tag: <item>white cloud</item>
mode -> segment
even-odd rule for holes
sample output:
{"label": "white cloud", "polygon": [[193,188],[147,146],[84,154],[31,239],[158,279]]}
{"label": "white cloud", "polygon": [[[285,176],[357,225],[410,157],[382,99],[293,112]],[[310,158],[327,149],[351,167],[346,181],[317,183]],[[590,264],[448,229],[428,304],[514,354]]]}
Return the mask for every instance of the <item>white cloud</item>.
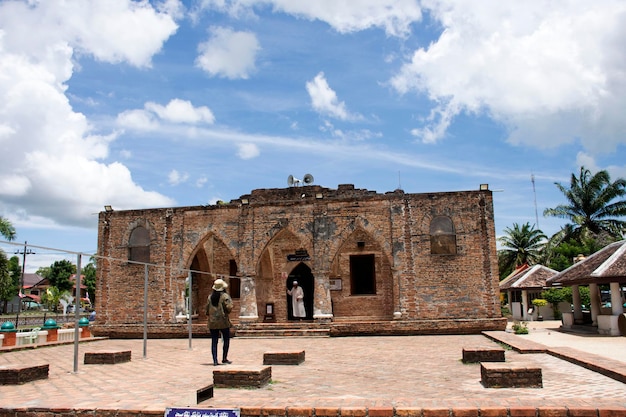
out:
{"label": "white cloud", "polygon": [[129,170],[120,163],[105,164],[101,161],[108,156],[110,142],[116,139],[116,133],[98,134],[83,114],[74,111],[66,95],[67,83],[73,74],[75,54],[91,55],[97,59],[114,63],[123,61],[135,66],[149,66],[153,55],[158,52],[165,41],[176,29],[176,24],[168,15],[155,11],[149,3],[117,0],[107,2],[79,0],[69,1],[47,0],[28,2],[0,2],[0,118],[2,150],[0,157],[0,201],[5,210],[20,214],[22,220],[45,218],[54,223],[96,227],[93,213],[100,210],[104,204],[112,204],[119,208],[172,205],[173,201],[157,193],[144,190],[132,180]]}
{"label": "white cloud", "polygon": [[146,102],[143,109],[139,109],[127,110],[119,114],[117,118],[117,124],[122,127],[136,130],[153,131],[161,127],[158,119],[172,123],[195,124],[213,124],[215,119],[211,110],[207,106],[194,107],[191,102],[178,99],[173,99],[165,106],[152,102]]}
{"label": "white cloud", "polygon": [[242,143],[237,145],[238,149],[237,155],[241,158],[245,160],[252,159],[260,155],[260,151],[257,145],[253,143]]}
{"label": "white cloud", "polygon": [[391,80],[393,87],[402,94],[412,91],[426,94],[437,104],[423,126],[412,131],[425,142],[433,142],[442,138],[453,119],[461,113],[486,113],[509,128],[511,142],[543,147],[555,147],[579,138],[588,149],[596,152],[611,151],[619,143],[625,141],[626,121],[621,110],[626,107],[626,32],[623,21],[626,11],[626,3],[615,0],[594,3],[572,0],[524,2],[457,2],[430,0],[422,3],[445,28],[438,40],[427,47],[418,49]]}
{"label": "white cloud", "polygon": [[307,1],[275,0],[271,2],[277,10],[311,19],[316,19],[326,22],[339,32],[345,33],[364,30],[373,27],[382,27],[389,36],[407,36],[410,32],[410,25],[414,22],[421,20],[422,15],[419,3],[413,0],[329,0]]}
{"label": "white cloud", "polygon": [[147,111],[140,109],[136,109],[132,110],[127,110],[119,114],[116,122],[119,126],[135,130],[153,131],[159,128],[159,124],[153,114]]}
{"label": "white cloud", "polygon": [[327,0],[305,1],[281,0],[204,0],[202,4],[204,8],[223,11],[238,17],[248,17],[255,6],[271,5],[275,11],[289,14],[305,19],[323,21],[341,33],[347,33],[364,30],[375,27],[384,29],[388,36],[407,36],[410,32],[410,24],[421,20],[422,15],[419,3],[414,0]]}
{"label": "white cloud", "polygon": [[336,92],[332,89],[330,87],[325,77],[323,72],[319,72],[313,80],[306,82],[306,88],[311,100],[312,107],[318,112],[341,120],[351,120],[360,119],[362,116],[350,114],[347,110],[345,103],[338,100]]}
{"label": "white cloud", "polygon": [[255,35],[249,32],[238,32],[226,27],[210,27],[211,35],[209,39],[198,46],[199,55],[196,60],[196,65],[211,75],[233,79],[245,79],[249,78],[249,74],[255,70],[255,61],[257,52],[261,49],[260,45]]}
{"label": "white cloud", "polygon": [[195,184],[197,188],[202,188],[208,182],[208,178],[206,176],[202,176],[196,180]]}
{"label": "white cloud", "polygon": [[124,149],[120,151],[119,154],[122,159],[129,159],[131,158],[133,154],[131,150],[125,149]]}
{"label": "white cloud", "polygon": [[366,140],[374,138],[380,138],[384,135],[380,132],[374,132],[368,129],[347,130],[345,131],[335,127],[332,123],[327,120],[326,119],[320,127],[319,126],[320,131],[328,133],[333,137],[346,141],[353,142],[357,142]]}
{"label": "white cloud", "polygon": [[[97,0],[47,0],[30,2],[3,2],[0,15],[0,25],[8,35],[6,45],[7,51],[25,53],[39,60],[55,59],[55,56],[46,56],[51,49],[68,45],[81,53],[92,55],[99,60],[113,63],[126,62],[135,66],[142,67],[151,66],[151,57],[161,49],[164,41],[176,31],[177,25],[170,15],[158,12],[147,2],[140,2],[125,0],[109,0],[105,2]],[[55,63],[71,71],[71,64],[64,60]],[[175,2],[169,2],[172,9]]]}
{"label": "white cloud", "polygon": [[587,169],[594,173],[600,170],[597,165],[595,159],[590,155],[584,152],[579,152],[576,156],[576,166],[583,166]]}
{"label": "white cloud", "polygon": [[168,182],[170,185],[175,186],[185,182],[189,179],[189,175],[186,173],[181,173],[174,169],[168,174]]}
{"label": "white cloud", "polygon": [[144,105],[146,109],[153,112],[158,115],[161,119],[175,123],[185,123],[194,124],[201,123],[212,124],[215,119],[213,114],[210,109],[204,106],[194,108],[194,106],[188,101],[177,99],[172,99],[166,106],[162,106],[153,102],[149,102]]}

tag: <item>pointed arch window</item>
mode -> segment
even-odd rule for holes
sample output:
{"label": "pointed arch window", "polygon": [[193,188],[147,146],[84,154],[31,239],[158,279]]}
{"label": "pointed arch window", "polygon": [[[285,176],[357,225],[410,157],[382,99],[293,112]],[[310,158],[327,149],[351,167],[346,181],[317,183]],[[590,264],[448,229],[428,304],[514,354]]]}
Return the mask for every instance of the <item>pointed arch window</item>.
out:
{"label": "pointed arch window", "polygon": [[431,221],[430,230],[431,254],[438,255],[454,255],[457,253],[456,246],[456,234],[452,220],[446,216],[437,216]]}
{"label": "pointed arch window", "polygon": [[144,227],[138,225],[131,233],[129,240],[129,252],[128,259],[131,261],[150,263],[150,240],[149,231]]}

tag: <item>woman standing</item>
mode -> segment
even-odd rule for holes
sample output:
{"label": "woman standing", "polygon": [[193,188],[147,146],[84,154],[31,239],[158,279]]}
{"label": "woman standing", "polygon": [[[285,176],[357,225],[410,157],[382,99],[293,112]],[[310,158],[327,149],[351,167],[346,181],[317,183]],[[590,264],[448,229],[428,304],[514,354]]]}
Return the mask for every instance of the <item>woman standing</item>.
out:
{"label": "woman standing", "polygon": [[219,366],[217,350],[220,333],[223,339],[222,364],[228,364],[233,363],[228,359],[228,355],[230,340],[230,331],[231,323],[229,318],[229,314],[233,307],[232,299],[225,291],[228,286],[226,282],[221,279],[217,279],[214,283],[212,288],[212,292],[208,298],[206,313],[208,317],[208,328],[210,332],[212,341],[211,347],[214,366]]}

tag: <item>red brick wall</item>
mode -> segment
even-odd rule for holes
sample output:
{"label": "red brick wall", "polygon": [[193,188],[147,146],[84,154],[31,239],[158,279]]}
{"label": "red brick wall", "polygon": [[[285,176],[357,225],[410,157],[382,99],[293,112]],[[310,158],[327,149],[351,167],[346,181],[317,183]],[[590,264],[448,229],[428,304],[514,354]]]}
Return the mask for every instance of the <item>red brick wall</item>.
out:
{"label": "red brick wall", "polygon": [[[148,323],[173,323],[182,301],[188,269],[205,272],[193,274],[194,310],[204,319],[204,305],[216,274],[228,275],[230,259],[235,260],[241,281],[242,297],[233,315],[251,316],[256,312],[262,321],[266,302],[274,302],[277,322],[287,319],[286,276],[302,261],[310,268],[313,276],[313,313],[319,317],[333,315],[336,320],[355,318],[391,319],[394,312],[402,312],[402,318],[414,320],[492,318],[500,317],[497,287],[498,282],[492,195],[490,191],[407,194],[400,191],[383,194],[357,189],[350,185],[340,185],[337,190],[314,186],[255,190],[239,199],[221,205],[121,211],[100,214],[98,254],[109,258],[99,259],[97,287],[98,324],[135,323],[143,321],[144,266],[124,263],[128,256],[128,239],[133,229],[139,225],[149,229],[151,240],[151,263],[158,265],[149,267],[148,292]],[[354,254],[373,254],[375,259],[376,295],[351,295],[349,259]],[[457,253],[453,255],[430,255],[430,221],[437,216],[449,216],[455,228]],[[311,258],[300,261],[288,261],[287,256],[298,250],[305,250]],[[330,291],[328,285],[330,278],[340,278],[343,285],[341,291]],[[248,199],[250,204],[241,204],[242,198]]]}

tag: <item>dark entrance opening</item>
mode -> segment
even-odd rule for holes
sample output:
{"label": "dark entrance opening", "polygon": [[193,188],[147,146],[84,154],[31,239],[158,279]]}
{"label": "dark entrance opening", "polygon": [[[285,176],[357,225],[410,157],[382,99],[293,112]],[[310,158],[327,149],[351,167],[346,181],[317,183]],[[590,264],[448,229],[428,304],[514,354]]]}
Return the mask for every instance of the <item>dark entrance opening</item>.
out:
{"label": "dark entrance opening", "polygon": [[376,294],[375,269],[375,258],[373,254],[367,254],[365,255],[350,255],[351,294],[354,295]]}
{"label": "dark entrance opening", "polygon": [[[304,295],[304,302],[306,314],[306,320],[313,320],[313,314],[314,284],[314,278],[309,267],[305,263],[300,263],[290,273],[285,283],[286,289],[291,289],[293,281],[298,281],[298,285],[303,289]],[[288,320],[294,320],[293,312],[292,299],[290,295],[286,294],[287,300]]]}

